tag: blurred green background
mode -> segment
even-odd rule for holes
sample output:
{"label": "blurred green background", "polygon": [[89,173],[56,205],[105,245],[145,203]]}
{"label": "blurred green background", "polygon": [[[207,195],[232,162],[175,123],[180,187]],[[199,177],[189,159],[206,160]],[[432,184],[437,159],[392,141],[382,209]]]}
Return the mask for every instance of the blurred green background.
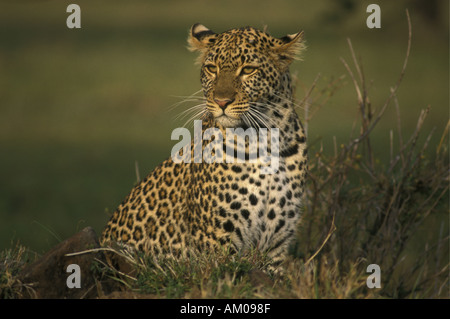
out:
{"label": "blurred green background", "polygon": [[[200,22],[217,32],[248,25],[263,29],[267,24],[269,33],[279,37],[304,29],[308,48],[303,57],[303,62],[295,62],[292,68],[299,78],[297,96],[301,100],[319,72],[322,76],[317,86],[324,88],[329,81],[347,73],[339,57],[350,63],[351,58],[346,39],[351,38],[355,50],[361,57],[369,87],[373,107],[381,108],[401,70],[406,49],[408,30],[405,9],[410,11],[413,30],[412,50],[406,74],[398,92],[405,137],[414,130],[420,110],[430,104],[432,108],[424,128],[424,133],[436,128],[430,147],[431,157],[449,118],[449,52],[448,1],[377,1],[381,8],[381,29],[368,29],[366,25],[366,7],[374,1],[341,0],[299,1],[241,1],[178,1],[84,1],[0,1],[0,250],[7,248],[17,241],[40,253],[86,226],[93,226],[99,234],[112,212],[136,182],[135,163],[139,164],[141,178],[168,156],[175,141],[170,140],[171,131],[185,122],[175,117],[189,105],[174,108],[170,106],[200,89],[198,66],[194,65],[195,55],[186,49],[187,31],[193,23]],[[353,84],[347,75],[337,91],[309,124],[309,140],[313,141],[321,138],[326,151],[332,152],[333,135],[340,141],[348,141],[357,112]],[[381,158],[388,153],[389,129],[397,124],[393,105],[374,133],[376,155]],[[82,29],[68,29],[66,8],[71,2],[81,6]]]}

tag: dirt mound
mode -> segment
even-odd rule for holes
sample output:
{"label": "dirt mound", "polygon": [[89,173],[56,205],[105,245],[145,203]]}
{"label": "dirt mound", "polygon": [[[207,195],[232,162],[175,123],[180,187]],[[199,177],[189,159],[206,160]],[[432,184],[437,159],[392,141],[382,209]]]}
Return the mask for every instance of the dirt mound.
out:
{"label": "dirt mound", "polygon": [[[116,290],[118,286],[106,278],[99,267],[106,262],[105,254],[100,248],[98,237],[92,227],[86,227],[81,231],[53,248],[36,261],[26,266],[21,272],[18,277],[19,281],[32,289],[27,289],[20,297],[25,298],[54,299],[65,298],[69,299],[92,298],[124,298],[124,292]],[[137,298],[140,296],[132,295],[125,295],[129,298]]]}

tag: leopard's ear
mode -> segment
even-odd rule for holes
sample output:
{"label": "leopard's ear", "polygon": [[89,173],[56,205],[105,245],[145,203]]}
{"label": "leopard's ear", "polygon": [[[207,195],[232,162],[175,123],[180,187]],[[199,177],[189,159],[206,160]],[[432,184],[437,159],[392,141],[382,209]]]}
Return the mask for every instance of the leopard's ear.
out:
{"label": "leopard's ear", "polygon": [[198,23],[192,26],[188,38],[188,47],[190,51],[204,51],[212,45],[213,45],[218,35],[203,25]]}
{"label": "leopard's ear", "polygon": [[280,40],[273,49],[273,51],[276,55],[280,65],[284,67],[288,67],[291,62],[296,59],[300,59],[302,51],[306,48],[303,39],[304,32],[302,31],[297,33],[287,35],[279,39]]}

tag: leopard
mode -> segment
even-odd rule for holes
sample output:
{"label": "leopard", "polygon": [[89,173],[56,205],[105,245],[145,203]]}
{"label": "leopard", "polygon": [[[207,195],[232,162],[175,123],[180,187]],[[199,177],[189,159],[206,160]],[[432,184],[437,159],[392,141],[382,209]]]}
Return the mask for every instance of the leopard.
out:
{"label": "leopard", "polygon": [[[209,140],[194,141],[159,165],[145,178],[137,183],[112,215],[101,235],[101,242],[104,246],[119,243],[148,255],[181,252],[188,250],[211,251],[225,247],[235,252],[244,253],[256,249],[265,254],[274,265],[280,265],[287,257],[290,245],[296,237],[301,219],[304,202],[307,173],[307,149],[305,129],[296,111],[298,105],[295,101],[293,84],[289,69],[292,62],[300,57],[304,49],[303,31],[278,38],[252,27],[235,28],[218,34],[198,22],[190,28],[188,39],[188,49],[198,54],[197,62],[200,66],[200,79],[203,97],[200,115],[202,134],[212,129],[226,137],[230,129],[254,130],[261,133],[264,129],[277,129],[272,135],[267,133],[269,146],[279,146],[277,151],[271,151],[270,155],[277,155],[277,167],[270,173],[263,173],[264,162],[259,154],[250,160],[255,148],[247,135],[241,144],[232,139],[215,140],[224,147],[213,148],[214,161],[202,161],[202,153],[194,150],[200,146],[204,152],[216,135]],[[235,156],[239,150],[244,154],[244,161],[229,160],[225,151],[229,146]],[[189,161],[178,161],[183,151]]]}

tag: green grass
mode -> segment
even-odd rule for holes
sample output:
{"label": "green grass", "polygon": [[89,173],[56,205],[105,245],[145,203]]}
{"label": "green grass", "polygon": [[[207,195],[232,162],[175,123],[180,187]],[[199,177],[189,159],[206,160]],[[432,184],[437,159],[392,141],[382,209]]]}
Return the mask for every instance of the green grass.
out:
{"label": "green grass", "polygon": [[301,260],[289,259],[285,264],[285,273],[268,275],[269,259],[255,250],[243,256],[232,254],[226,249],[213,252],[190,252],[189,256],[147,256],[139,254],[131,254],[117,249],[115,254],[124,257],[132,267],[133,271],[127,275],[110,266],[106,267],[100,267],[107,277],[113,279],[135,296],[143,295],[148,298],[194,298],[222,299],[286,298],[368,298],[378,296],[375,291],[370,292],[366,286],[366,274],[362,272],[360,267],[353,266],[349,273],[341,276],[337,270],[337,265],[330,266],[314,260],[306,263]]}

